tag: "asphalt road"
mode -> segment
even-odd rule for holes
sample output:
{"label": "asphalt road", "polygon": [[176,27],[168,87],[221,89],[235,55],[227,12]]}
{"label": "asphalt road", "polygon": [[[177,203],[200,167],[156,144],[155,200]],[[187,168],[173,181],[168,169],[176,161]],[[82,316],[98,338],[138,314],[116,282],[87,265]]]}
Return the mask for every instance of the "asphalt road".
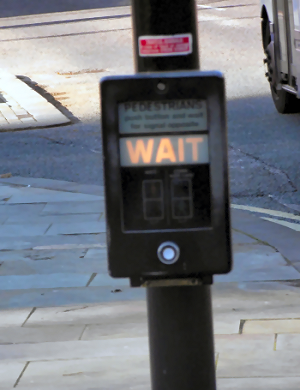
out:
{"label": "asphalt road", "polygon": [[62,0],[45,0],[41,1],[29,0],[10,0],[6,2],[0,2],[0,13],[1,17],[15,17],[27,15],[62,12],[93,9],[122,6],[130,4],[130,0]]}
{"label": "asphalt road", "polygon": [[[133,73],[130,19],[123,16],[115,19],[105,19],[105,13],[112,11],[103,9],[98,12],[82,11],[78,13],[53,14],[51,18],[41,15],[37,15],[14,20],[2,19],[3,30],[0,27],[0,47],[1,65],[15,74],[25,76],[34,81],[71,112],[80,122],[65,127],[0,134],[1,149],[0,160],[0,173],[10,172],[14,175],[42,177],[88,183],[101,184],[103,179],[101,163],[101,145],[100,141],[98,80],[104,74]],[[201,9],[199,26],[202,69],[218,69],[225,73],[227,86],[228,128],[231,194],[232,202],[289,211],[283,204],[300,205],[300,114],[281,115],[276,112],[272,102],[262,63],[263,55],[260,40],[260,22],[258,0],[245,7],[247,2],[231,0],[213,4],[230,7],[217,10]],[[115,8],[114,12],[121,15],[130,12],[129,8]],[[58,24],[54,23],[59,19],[65,22]]]}

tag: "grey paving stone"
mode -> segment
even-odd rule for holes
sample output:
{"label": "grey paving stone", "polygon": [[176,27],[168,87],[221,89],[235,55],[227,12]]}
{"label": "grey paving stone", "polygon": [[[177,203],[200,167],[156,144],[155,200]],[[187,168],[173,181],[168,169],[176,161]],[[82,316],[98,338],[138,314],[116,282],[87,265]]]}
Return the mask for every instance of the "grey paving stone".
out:
{"label": "grey paving stone", "polygon": [[36,327],[14,327],[2,328],[0,334],[0,343],[4,344],[37,343],[53,342],[64,341],[73,341],[78,340],[84,329],[84,325],[70,325],[68,326],[56,326],[48,327],[50,326]]}
{"label": "grey paving stone", "polygon": [[1,309],[0,314],[0,332],[2,328],[9,327],[21,327],[24,322],[25,322],[32,310],[32,306],[31,308],[29,304],[27,308],[10,309],[6,310]]}
{"label": "grey paving stone", "polygon": [[19,383],[20,388],[34,384],[38,388],[44,387],[44,384],[50,381],[57,390],[60,385],[64,389],[71,385],[73,389],[77,389],[80,385],[82,390],[94,389],[109,390],[130,389],[137,390],[137,386],[143,386],[138,389],[150,390],[150,378],[149,359],[147,355],[140,355],[138,356],[126,356],[128,357],[119,356],[90,359],[78,359],[61,361],[35,362],[30,363]]}
{"label": "grey paving stone", "polygon": [[0,362],[0,372],[1,384],[1,388],[8,387],[9,387],[13,388],[18,378],[25,366],[26,362],[18,361],[13,361],[9,362]]}
{"label": "grey paving stone", "polygon": [[58,258],[54,260],[43,260],[37,261],[25,260],[9,261],[1,263],[1,254],[0,256],[0,275],[25,275],[38,274],[40,275],[57,273],[84,274],[103,273],[107,273],[107,262],[96,259],[87,259],[83,260],[70,257],[69,259],[62,259]]}
{"label": "grey paving stone", "polygon": [[7,345],[2,345],[0,351],[0,361],[4,359],[9,360],[15,359],[29,361],[37,361],[44,360],[51,361],[55,360],[82,359],[83,356],[87,359],[92,358],[115,356],[121,357],[132,356],[143,356],[148,355],[148,337],[139,338],[132,338],[104,340],[72,341],[52,342],[27,344]]}
{"label": "grey paving stone", "polygon": [[292,390],[298,390],[300,387],[300,377],[290,377],[284,376],[280,377],[276,376],[277,377],[271,378],[262,377],[258,378],[249,377],[243,378],[217,378],[217,386],[218,390],[273,390],[281,390],[285,389]]}
{"label": "grey paving stone", "polygon": [[274,350],[274,346],[275,334],[220,334],[215,336],[215,351],[221,355],[225,352],[227,357],[231,353],[234,355],[239,355],[243,353],[251,355],[252,352],[258,353],[260,351],[263,353],[271,352]]}
{"label": "grey paving stone", "polygon": [[[141,298],[135,301],[124,301],[121,299],[107,303],[105,302],[92,304],[70,305],[66,305],[59,307],[41,307],[37,308],[27,321],[25,326],[42,326],[57,325],[80,324],[99,324],[105,327],[109,327],[110,324],[123,323],[141,323],[147,319],[147,313],[146,302]],[[131,289],[134,290],[144,290],[142,289]],[[121,294],[116,295],[121,298]],[[94,291],[101,291],[97,290],[94,287]]]}
{"label": "grey paving stone", "polygon": [[290,286],[284,282],[248,282],[246,283],[217,283],[213,285],[212,290],[214,316],[216,320],[222,321],[225,316],[228,320],[266,319],[270,319],[299,318],[299,288]]}
{"label": "grey paving stone", "polygon": [[92,275],[84,274],[80,274],[52,273],[54,274],[40,275],[18,275],[0,276],[0,290],[19,290],[49,288],[83,287],[85,287],[91,276]]}
{"label": "grey paving stone", "polygon": [[0,240],[0,250],[22,250],[31,249],[37,247],[47,247],[47,249],[51,249],[52,246],[67,245],[79,245],[100,244],[102,243],[106,245],[106,234],[102,233],[100,234],[94,234],[90,235],[86,234],[80,235],[59,236],[28,236],[12,237],[8,237],[4,240]]}
{"label": "grey paving stone", "polygon": [[123,338],[144,337],[148,337],[148,330],[147,319],[145,315],[145,318],[142,318],[142,321],[136,322],[132,322],[124,321],[117,323],[110,323],[109,326],[97,325],[87,325],[80,340],[95,340],[113,338]]}
{"label": "grey paving stone", "polygon": [[25,261],[19,260],[16,261],[2,262],[1,257],[1,251],[0,253],[0,265],[1,263],[0,270],[0,276],[9,275],[29,275],[34,274],[36,273],[33,267]]}
{"label": "grey paving stone", "polygon": [[294,268],[286,263],[280,253],[276,252],[270,247],[263,245],[245,246],[240,247],[240,252],[234,253],[234,263],[233,270],[227,275],[218,275],[214,277],[214,282],[234,282],[251,281],[274,280],[287,280],[300,279],[300,273]]}
{"label": "grey paving stone", "polygon": [[83,194],[67,192],[46,190],[46,189],[40,190],[42,189],[31,189],[31,191],[27,193],[24,188],[23,192],[18,195],[12,195],[7,202],[7,204],[34,203],[39,203],[58,202],[56,203],[65,202],[82,202],[99,201],[104,198],[95,195]]}
{"label": "grey paving stone", "polygon": [[217,315],[213,314],[213,321],[214,325],[213,326],[215,335],[216,334],[239,334],[240,324],[240,320],[239,316],[236,316],[236,318],[231,318],[232,316]]}
{"label": "grey paving stone", "polygon": [[[25,222],[29,224],[44,223],[52,224],[71,223],[95,222],[100,220],[102,214],[100,213],[98,214],[90,214],[84,215],[86,214],[72,215],[44,215],[28,216],[24,217],[23,215],[16,215],[8,217],[4,220],[5,224],[14,224],[17,222],[22,222],[27,221]],[[0,223],[1,225],[1,218]]]}
{"label": "grey paving stone", "polygon": [[[300,333],[300,318],[296,319],[275,319],[253,320],[247,320],[244,324],[242,334],[261,334],[265,333],[269,334],[290,333]],[[282,342],[282,335],[278,335],[279,339],[276,340],[280,343]]]}
{"label": "grey paving stone", "polygon": [[101,258],[107,258],[107,250],[106,248],[102,249],[98,248],[91,248],[93,249],[88,249],[87,253],[85,255],[85,259],[89,259],[94,258],[98,259]]}
{"label": "grey paving stone", "polygon": [[233,227],[246,233],[274,247],[287,259],[292,262],[300,261],[300,232],[295,231],[286,227],[263,220],[244,211],[236,210],[232,210],[232,223]]}
{"label": "grey paving stone", "polygon": [[85,304],[93,304],[101,302],[105,303],[109,302],[124,301],[135,301],[138,299],[145,299],[146,294],[145,289],[134,288],[123,288],[121,292],[116,293],[112,292],[113,289],[109,287],[80,287],[75,288],[38,289],[18,290],[0,290],[0,309],[21,308],[31,307],[32,304],[35,307],[49,307],[74,304],[74,305]]}
{"label": "grey paving stone", "polygon": [[129,287],[130,287],[130,283],[129,279],[119,278],[114,278],[110,277],[107,273],[103,274],[97,274],[96,276],[91,283],[90,286],[110,286],[114,288],[119,288],[117,287],[123,288],[124,286]]}
{"label": "grey paving stone", "polygon": [[59,259],[60,260],[78,259],[84,257],[88,250],[87,248],[77,248],[79,249],[55,250],[51,249],[45,250],[18,250],[4,251],[0,251],[0,261],[6,262],[15,261],[20,261],[27,262],[31,263],[31,261],[42,261]]}
{"label": "grey paving stone", "polygon": [[77,192],[81,193],[92,194],[97,195],[104,196],[105,189],[104,186],[92,185],[83,185],[77,184],[75,188]]}
{"label": "grey paving stone", "polygon": [[84,185],[72,182],[68,182],[64,181],[40,178],[33,178],[17,177],[18,176],[5,179],[0,179],[0,183],[7,184],[11,184],[27,186],[30,185],[31,187],[48,189],[60,191],[78,192],[80,193],[96,195],[103,195],[104,191],[104,187],[99,185]]}
{"label": "grey paving stone", "polygon": [[106,226],[105,222],[100,221],[102,222],[93,222],[71,223],[59,223],[53,224],[50,228],[46,233],[46,235],[50,236],[57,235],[62,235],[83,234],[87,234],[104,233],[106,230]]}
{"label": "grey paving stone", "polygon": [[219,355],[217,367],[217,375],[220,377],[229,378],[236,377],[234,378],[257,377],[299,377],[300,351],[295,351],[292,355],[290,351],[247,351],[239,350],[235,351],[231,350],[230,351],[221,353]]}
{"label": "grey paving stone", "polygon": [[299,335],[300,331],[298,327],[298,332],[294,334],[278,334],[277,338],[276,347],[276,351],[289,351],[293,352],[295,351],[299,351],[300,333]]}
{"label": "grey paving stone", "polygon": [[35,224],[10,224],[6,225],[6,224],[0,226],[0,237],[16,237],[25,236],[26,234],[27,237],[32,236],[41,236],[45,234],[50,225],[51,224],[45,223],[39,223]]}
{"label": "grey paving stone", "polygon": [[94,214],[98,214],[104,211],[104,200],[95,200],[93,201],[85,201],[63,202],[59,202],[51,203],[53,202],[48,202],[41,215],[47,215],[52,214],[50,215],[73,214],[88,214],[86,213]]}
{"label": "grey paving stone", "polygon": [[232,242],[234,245],[239,244],[256,244],[257,242],[257,241],[243,233],[232,230]]}
{"label": "grey paving stone", "polygon": [[10,204],[0,205],[0,213],[1,217],[5,216],[10,217],[18,216],[21,218],[32,217],[38,215],[44,208],[46,204],[47,203],[40,203],[36,204]]}

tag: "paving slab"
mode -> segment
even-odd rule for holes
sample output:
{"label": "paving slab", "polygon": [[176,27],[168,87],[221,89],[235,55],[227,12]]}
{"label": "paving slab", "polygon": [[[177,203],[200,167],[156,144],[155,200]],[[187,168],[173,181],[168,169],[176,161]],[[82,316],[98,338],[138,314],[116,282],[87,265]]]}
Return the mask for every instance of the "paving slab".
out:
{"label": "paving slab", "polygon": [[30,185],[31,187],[48,189],[60,191],[76,192],[86,194],[99,195],[103,196],[104,192],[104,186],[96,185],[78,184],[78,183],[56,180],[41,178],[34,178],[30,177],[28,178],[15,176],[8,178],[0,178],[0,183],[3,184],[17,185],[26,186]]}
{"label": "paving slab", "polygon": [[[48,236],[59,235],[83,234],[91,234],[102,233],[106,232],[106,225],[104,221],[96,222],[89,221],[91,222],[86,222],[76,223],[78,222],[70,223],[55,223],[49,228],[45,234]],[[1,226],[0,231],[1,233]]]}
{"label": "paving slab", "polygon": [[1,264],[0,271],[0,276],[15,275],[29,275],[34,274],[36,273],[33,267],[27,262],[21,260],[17,261],[2,262],[1,253],[0,251],[0,266]]}
{"label": "paving slab", "polygon": [[111,339],[95,340],[63,341],[39,343],[30,343],[1,345],[0,354],[0,361],[4,360],[8,361],[17,359],[24,361],[47,361],[60,360],[79,359],[84,356],[87,359],[112,356],[115,357],[144,356],[149,354],[148,347],[148,337],[141,337],[139,338],[127,338]]}
{"label": "paving slab", "polygon": [[[275,319],[253,320],[246,320],[243,326],[242,333],[245,334],[261,334],[265,333],[269,334],[271,333],[275,334],[282,333],[300,333],[300,318],[294,319],[287,318],[285,319]],[[281,334],[280,339],[281,341]]]}
{"label": "paving slab", "polygon": [[53,273],[49,275],[48,274],[40,275],[18,275],[0,276],[0,290],[17,290],[36,289],[43,288],[47,289],[51,288],[72,287],[81,287],[86,286],[91,276],[92,275],[86,274],[75,274],[57,273]]}
{"label": "paving slab", "polygon": [[276,342],[276,351],[293,351],[293,354],[295,351],[299,351],[300,335],[299,333],[297,334],[278,334]]}
{"label": "paving slab", "polygon": [[4,387],[9,387],[9,385],[12,389],[17,381],[17,380],[25,366],[26,362],[19,361],[7,362],[1,362],[0,360],[0,367],[1,389]]}
{"label": "paving slab", "polygon": [[276,319],[299,318],[299,288],[290,285],[284,282],[249,282],[247,283],[215,283],[212,288],[213,306],[214,314],[216,318],[221,320],[226,317],[228,320],[239,319]]}
{"label": "paving slab", "polygon": [[118,356],[93,359],[78,359],[59,361],[35,362],[31,362],[24,373],[19,383],[18,387],[32,385],[44,388],[44,383],[51,381],[52,386],[56,389],[61,385],[65,390],[66,386],[81,386],[81,389],[87,389],[94,388],[100,390],[106,390],[130,389],[134,386],[149,386],[150,380],[149,358],[145,355],[131,356]]}
{"label": "paving slab", "polygon": [[293,351],[292,355],[290,351],[268,351],[270,350],[262,351],[261,350],[255,351],[235,351],[231,350],[228,352],[219,353],[217,368],[217,374],[219,377],[236,378],[252,377],[255,373],[255,377],[299,377],[300,351]]}
{"label": "paving slab", "polygon": [[0,205],[0,215],[2,216],[13,217],[17,217],[22,219],[23,220],[30,217],[38,215],[44,208],[46,204],[47,203],[38,203],[34,204],[10,204]]}
{"label": "paving slab", "polygon": [[59,250],[51,249],[45,250],[47,249],[41,250],[16,250],[0,251],[0,260],[4,262],[14,261],[18,261],[29,262],[53,260],[57,259],[61,260],[76,259],[83,258],[87,252],[89,248],[82,248],[63,250],[64,249]]}
{"label": "paving slab", "polygon": [[35,249],[33,248],[42,249],[46,249],[59,248],[63,246],[69,245],[69,248],[75,247],[79,245],[87,248],[91,245],[106,245],[106,234],[101,234],[85,235],[68,235],[67,237],[63,235],[53,236],[30,236],[10,237],[6,237],[6,239],[0,241],[0,251],[7,250],[18,250]]}
{"label": "paving slab", "polygon": [[108,257],[107,256],[107,250],[106,248],[100,249],[102,248],[91,248],[93,249],[88,249],[87,253],[85,255],[85,259],[98,258]]}
{"label": "paving slab", "polygon": [[256,240],[252,238],[247,235],[237,231],[232,230],[232,243],[233,245],[240,244],[257,244],[257,240]]}
{"label": "paving slab", "polygon": [[215,314],[213,317],[213,323],[214,333],[217,334],[238,334],[240,329],[240,320],[239,316],[236,316],[236,318],[228,318],[224,316],[220,315],[217,318]]}
{"label": "paving slab", "polygon": [[54,215],[77,214],[90,214],[99,213],[103,212],[104,206],[104,200],[84,201],[80,201],[78,198],[78,200],[71,203],[67,202],[69,201],[63,202],[64,201],[52,203],[50,200],[42,211],[41,215],[50,215],[48,214]]}
{"label": "paving slab", "polygon": [[29,86],[13,75],[3,70],[0,70],[0,92],[6,101],[0,105],[0,112],[6,121],[0,122],[0,131],[9,131],[32,128],[39,128],[49,126],[55,126],[63,124],[67,124],[71,122],[65,115]]}
{"label": "paving slab", "polygon": [[[84,194],[63,192],[61,191],[44,190],[36,189],[31,189],[31,191],[25,191],[25,188],[21,193],[12,195],[7,201],[7,204],[13,204],[30,203],[28,204],[37,203],[42,203],[55,202],[59,203],[64,202],[80,202],[98,201],[103,200],[103,197],[95,195]],[[93,210],[94,213],[99,211]]]}
{"label": "paving slab", "polygon": [[73,305],[105,303],[125,302],[129,301],[134,302],[140,299],[145,299],[146,295],[145,289],[140,289],[123,287],[120,292],[118,288],[102,287],[85,287],[63,288],[48,289],[42,288],[38,289],[18,290],[0,290],[0,310],[11,308],[22,308],[31,306],[48,308],[49,307],[60,306],[73,304]]}
{"label": "paving slab", "polygon": [[251,377],[241,378],[217,378],[217,389],[220,390],[275,390],[284,390],[282,389],[291,390],[298,390],[300,387],[300,376],[296,377],[288,377],[284,376],[282,377],[268,378],[264,377],[256,378]]}
{"label": "paving slab", "polygon": [[90,286],[105,286],[124,287],[122,286],[130,287],[130,280],[127,278],[113,278],[108,275],[107,272],[106,273],[98,274],[96,276],[90,284]]}
{"label": "paving slab", "polygon": [[261,241],[266,242],[271,246],[275,248],[286,258],[292,263],[300,261],[300,247],[299,232],[293,230],[256,217],[245,211],[235,210],[231,210],[233,228],[240,231],[241,230],[245,233]]}
{"label": "paving slab", "polygon": [[32,311],[32,307],[28,307],[30,308],[13,309],[5,310],[1,310],[0,323],[0,328],[7,327],[22,326],[23,324],[29,316]]}
{"label": "paving slab", "polygon": [[[46,274],[60,273],[81,274],[89,274],[98,273],[107,274],[107,263],[100,258],[98,259],[85,259],[85,260],[73,258],[65,259],[57,258],[54,260],[26,261],[22,260],[16,261],[7,261],[2,263],[1,254],[0,252],[0,275],[24,275],[37,274],[41,275]],[[95,286],[99,284],[91,284]],[[107,281],[111,281],[108,278]]]}
{"label": "paving slab", "polygon": [[117,302],[89,305],[84,305],[80,306],[76,305],[72,306],[66,306],[51,308],[37,308],[26,323],[26,326],[40,326],[46,324],[61,324],[59,325],[68,324],[102,324],[109,323],[117,319],[120,323],[129,319],[131,323],[136,321],[141,318],[145,320],[147,312],[146,307],[146,302],[142,300],[137,300],[134,302]]}
{"label": "paving slab", "polygon": [[[54,224],[73,223],[94,222],[99,221],[102,216],[102,212],[97,214],[91,214],[85,215],[87,214],[67,215],[68,214],[62,215],[31,215],[26,218],[26,223],[31,224],[41,223]],[[2,221],[6,224],[15,224],[18,222],[24,222],[24,215],[14,215],[14,216],[6,217],[6,219]],[[1,218],[0,223],[1,225]]]}
{"label": "paving slab", "polygon": [[31,236],[33,237],[40,236],[44,235],[47,231],[49,229],[50,225],[49,223],[38,223],[36,224],[5,224],[0,226],[0,236],[3,237],[17,237],[24,236],[26,235],[27,237]]}
{"label": "paving slab", "polygon": [[68,326],[61,326],[49,327],[45,326],[41,327],[13,327],[1,328],[0,335],[0,344],[10,344],[33,343],[58,342],[59,341],[74,341],[79,339],[82,334],[84,330],[84,325],[70,325]]}
{"label": "paving slab", "polygon": [[117,338],[129,338],[136,337],[134,338],[143,337],[147,337],[148,333],[147,318],[141,317],[139,321],[131,322],[126,321],[110,323],[109,326],[103,326],[103,324],[91,325],[87,325],[81,337],[81,340],[95,340]]}
{"label": "paving slab", "polygon": [[287,280],[300,279],[300,274],[294,267],[287,263],[281,254],[270,247],[265,245],[245,245],[239,246],[238,250],[234,254],[234,266],[232,271],[227,275],[216,275],[214,278],[215,282],[233,282],[273,280]]}

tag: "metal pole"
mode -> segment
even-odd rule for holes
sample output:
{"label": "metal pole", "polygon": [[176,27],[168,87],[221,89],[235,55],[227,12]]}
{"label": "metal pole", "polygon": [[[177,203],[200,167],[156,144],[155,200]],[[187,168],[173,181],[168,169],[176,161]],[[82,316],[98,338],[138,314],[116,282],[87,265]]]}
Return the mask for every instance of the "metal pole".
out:
{"label": "metal pole", "polygon": [[[152,390],[215,390],[215,368],[210,285],[201,286],[147,287],[148,320]],[[146,72],[187,70],[194,70],[199,69],[199,61],[197,31],[197,14],[194,0],[132,0],[133,26],[133,36],[136,72]],[[140,57],[138,50],[138,36],[152,36],[182,34],[191,32],[193,39],[193,50],[191,54],[183,56],[149,57]]]}

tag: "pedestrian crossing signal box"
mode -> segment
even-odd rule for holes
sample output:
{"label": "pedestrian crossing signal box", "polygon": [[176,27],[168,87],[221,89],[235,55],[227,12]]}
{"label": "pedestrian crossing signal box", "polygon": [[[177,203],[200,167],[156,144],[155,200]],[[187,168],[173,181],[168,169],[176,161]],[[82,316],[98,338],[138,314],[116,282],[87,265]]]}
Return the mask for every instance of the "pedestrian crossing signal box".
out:
{"label": "pedestrian crossing signal box", "polygon": [[106,203],[107,236],[109,269],[111,277],[128,277],[138,285],[148,280],[200,278],[204,276],[229,272],[231,268],[231,253],[228,190],[227,155],[224,79],[219,72],[176,72],[107,77],[101,80],[102,130]]}

